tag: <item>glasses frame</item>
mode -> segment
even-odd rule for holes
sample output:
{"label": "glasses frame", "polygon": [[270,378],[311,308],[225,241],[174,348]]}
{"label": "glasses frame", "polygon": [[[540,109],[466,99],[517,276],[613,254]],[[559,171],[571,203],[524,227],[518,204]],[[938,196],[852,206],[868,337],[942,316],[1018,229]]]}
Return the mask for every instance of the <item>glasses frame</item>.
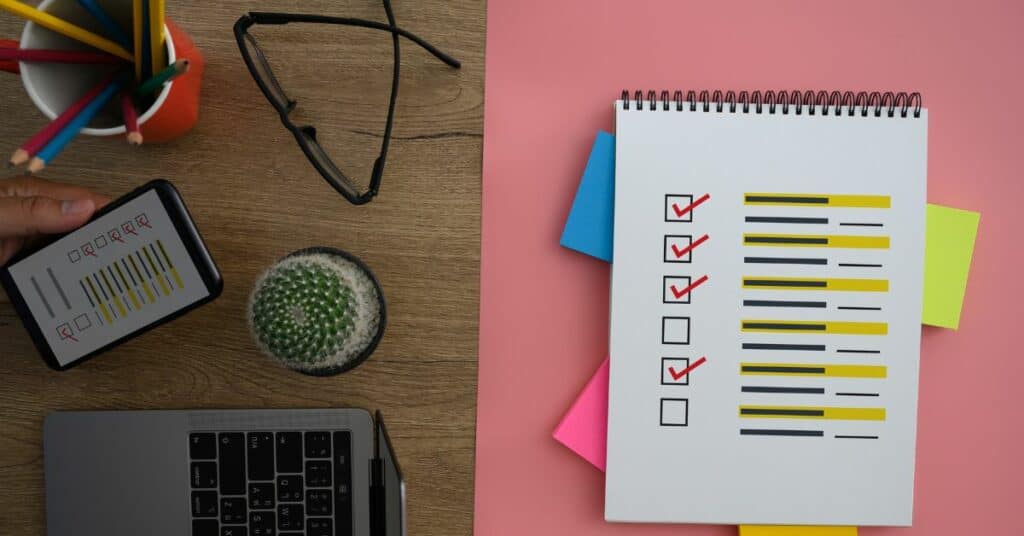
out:
{"label": "glasses frame", "polygon": [[[332,187],[352,204],[361,205],[368,203],[378,194],[391,138],[400,74],[400,55],[399,36],[407,38],[453,68],[461,68],[460,62],[417,36],[397,26],[389,0],[383,0],[388,23],[352,18],[316,15],[261,12],[250,12],[237,20],[234,26],[234,32],[239,49],[246,65],[261,91],[278,113],[282,123],[293,135],[309,161]],[[392,33],[394,57],[392,85],[386,122],[380,153],[374,162],[368,189],[361,193],[348,177],[338,168],[316,140],[316,128],[310,125],[299,125],[291,120],[290,115],[298,103],[285,93],[257,41],[248,32],[253,25],[282,25],[290,23],[308,23],[352,26],[385,31]],[[256,61],[260,61],[265,67],[266,76],[257,68]],[[250,45],[260,57],[255,59],[250,52]],[[285,99],[281,103],[279,96]]]}

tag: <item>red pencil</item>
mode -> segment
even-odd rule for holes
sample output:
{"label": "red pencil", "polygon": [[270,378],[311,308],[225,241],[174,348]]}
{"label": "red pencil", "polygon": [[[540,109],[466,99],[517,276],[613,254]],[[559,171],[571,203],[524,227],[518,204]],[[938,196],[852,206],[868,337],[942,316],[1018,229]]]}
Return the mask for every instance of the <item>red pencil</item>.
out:
{"label": "red pencil", "polygon": [[138,118],[133,99],[133,91],[130,89],[124,89],[121,95],[121,108],[127,131],[127,140],[130,145],[137,146],[143,144],[143,138],[138,123]]}
{"label": "red pencil", "polygon": [[54,120],[26,142],[12,154],[9,164],[12,166],[24,164],[40,150],[110,84],[116,75],[115,73],[108,76],[65,110]]}
{"label": "red pencil", "polygon": [[105,53],[82,51],[52,50],[32,50],[0,47],[0,60],[76,64],[117,64],[124,63],[123,59]]}
{"label": "red pencil", "polygon": [[8,72],[14,74],[20,74],[20,67],[18,63],[13,61],[4,61],[0,60],[0,71]]}
{"label": "red pencil", "polygon": [[0,49],[8,49],[12,48],[16,49],[19,48],[19,44],[17,41],[4,39],[0,39]]}

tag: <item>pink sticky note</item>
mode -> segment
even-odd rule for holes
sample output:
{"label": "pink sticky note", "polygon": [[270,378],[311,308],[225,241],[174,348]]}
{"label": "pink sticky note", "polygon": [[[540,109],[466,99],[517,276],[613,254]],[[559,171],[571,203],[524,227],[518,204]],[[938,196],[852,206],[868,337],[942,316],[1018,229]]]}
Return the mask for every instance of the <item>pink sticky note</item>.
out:
{"label": "pink sticky note", "polygon": [[565,415],[554,432],[553,437],[602,471],[606,470],[606,446],[609,385],[609,359],[606,358]]}

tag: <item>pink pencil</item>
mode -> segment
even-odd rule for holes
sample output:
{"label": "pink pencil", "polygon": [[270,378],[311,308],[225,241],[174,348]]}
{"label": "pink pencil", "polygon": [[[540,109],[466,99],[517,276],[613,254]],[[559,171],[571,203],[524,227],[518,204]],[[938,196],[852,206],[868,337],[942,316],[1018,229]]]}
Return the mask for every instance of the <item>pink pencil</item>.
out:
{"label": "pink pencil", "polygon": [[0,47],[0,60],[17,61],[74,64],[119,64],[126,63],[123,59],[109,54],[103,53],[83,51],[51,50],[35,50]]}
{"label": "pink pencil", "polygon": [[124,89],[121,95],[121,108],[127,131],[127,140],[130,145],[137,146],[143,144],[143,137],[140,131],[137,112],[133,100],[133,93],[131,89]]}
{"label": "pink pencil", "polygon": [[111,74],[85,94],[77,101],[70,106],[54,120],[16,150],[10,159],[9,166],[21,165],[27,162],[73,119],[114,80],[115,74]]}

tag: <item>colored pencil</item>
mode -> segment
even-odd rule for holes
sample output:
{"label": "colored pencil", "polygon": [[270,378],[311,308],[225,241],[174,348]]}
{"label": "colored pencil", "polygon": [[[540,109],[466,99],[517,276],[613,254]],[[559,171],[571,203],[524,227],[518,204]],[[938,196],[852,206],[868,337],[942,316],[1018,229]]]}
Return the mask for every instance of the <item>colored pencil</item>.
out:
{"label": "colored pencil", "polygon": [[52,139],[30,162],[28,168],[28,173],[33,174],[40,171],[60,153],[97,114],[123,86],[123,80],[116,79],[111,82],[93,99],[62,129]]}
{"label": "colored pencil", "polygon": [[123,28],[115,21],[110,16],[95,0],[78,0],[78,4],[90,13],[93,18],[102,25],[113,39],[126,49],[132,48],[131,40],[128,36]]}
{"label": "colored pencil", "polygon": [[188,71],[190,64],[188,60],[182,59],[175,62],[158,73],[138,87],[135,92],[137,96],[145,96],[157,92],[162,88],[164,84]]}
{"label": "colored pencil", "polygon": [[113,81],[115,75],[111,75],[92,88],[65,110],[55,119],[16,150],[10,159],[9,166],[20,165],[28,162],[30,158],[43,148],[59,132],[73,119]]}
{"label": "colored pencil", "polygon": [[73,64],[123,64],[124,60],[116,56],[100,52],[73,51],[67,50],[31,50],[0,48],[0,60]]}
{"label": "colored pencil", "polygon": [[149,0],[149,28],[151,63],[151,68],[153,73],[159,72],[166,67],[165,37],[164,33],[166,0]]}
{"label": "colored pencil", "polygon": [[0,9],[3,9],[53,31],[101,50],[131,61],[133,58],[132,54],[116,43],[47,13],[34,8],[15,0],[0,0]]}
{"label": "colored pencil", "polygon": [[18,62],[12,61],[0,60],[0,71],[8,72],[14,74],[20,74],[20,67]]}
{"label": "colored pencil", "polygon": [[130,145],[137,146],[143,144],[143,139],[138,122],[138,116],[134,103],[132,90],[124,89],[121,94],[121,109],[127,132],[127,140]]}
{"label": "colored pencil", "polygon": [[150,28],[149,18],[150,16],[150,6],[151,0],[142,0],[141,5],[141,56],[142,74],[141,79],[145,80],[153,76],[151,47]]}
{"label": "colored pencil", "polygon": [[7,49],[12,48],[16,49],[20,47],[19,42],[14,40],[0,39],[0,49]]}
{"label": "colored pencil", "polygon": [[132,0],[133,34],[133,45],[136,82],[142,82],[142,52],[143,30],[143,19],[142,0]]}

